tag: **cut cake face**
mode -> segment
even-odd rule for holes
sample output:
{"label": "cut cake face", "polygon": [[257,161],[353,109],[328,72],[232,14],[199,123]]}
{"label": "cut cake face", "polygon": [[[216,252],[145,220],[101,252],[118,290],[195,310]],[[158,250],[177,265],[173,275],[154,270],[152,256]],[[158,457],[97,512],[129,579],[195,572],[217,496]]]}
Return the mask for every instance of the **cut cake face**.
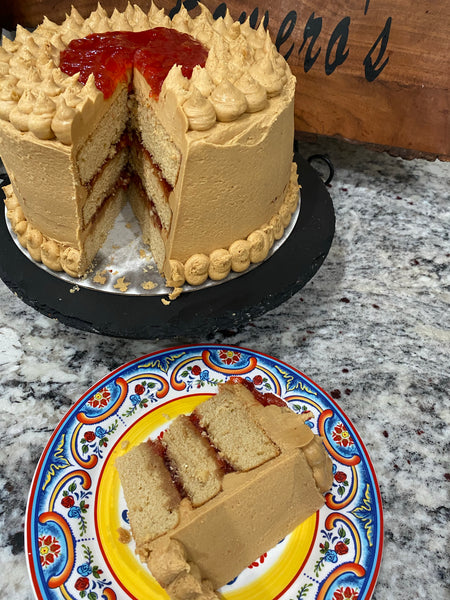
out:
{"label": "cut cake face", "polygon": [[[232,271],[241,272],[264,259],[275,240],[280,239],[299,201],[296,169],[292,162],[295,78],[261,25],[257,30],[226,17],[215,20],[204,6],[197,17],[191,18],[184,6],[172,21],[152,4],[148,14],[129,4],[126,10],[108,15],[101,6],[84,20],[74,8],[60,26],[47,19],[32,33],[18,26],[14,42],[4,38],[0,54],[0,153],[12,183],[5,189],[8,218],[20,241],[34,260],[78,278],[85,273],[105,239],[124,202],[130,201],[158,268],[170,286],[199,285],[209,278],[220,281]],[[102,54],[106,40],[114,46],[107,58]]]}
{"label": "cut cake face", "polygon": [[234,379],[221,386],[219,393],[197,406],[192,415],[180,415],[169,425],[161,439],[140,444],[119,457],[116,463],[128,508],[128,516],[138,555],[148,566],[153,575],[173,599],[202,598],[218,598],[213,592],[235,577],[258,556],[270,549],[324,504],[324,494],[332,486],[332,470],[331,461],[319,437],[315,435],[300,416],[294,413],[279,399],[258,393],[245,380]]}

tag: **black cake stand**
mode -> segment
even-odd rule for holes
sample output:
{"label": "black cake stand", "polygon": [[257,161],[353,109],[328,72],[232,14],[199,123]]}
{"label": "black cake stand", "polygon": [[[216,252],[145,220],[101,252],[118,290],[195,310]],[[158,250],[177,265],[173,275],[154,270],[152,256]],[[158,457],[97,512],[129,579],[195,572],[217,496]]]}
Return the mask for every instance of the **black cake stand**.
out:
{"label": "black cake stand", "polygon": [[140,339],[172,338],[193,335],[202,337],[214,331],[236,329],[289,299],[313,277],[327,256],[334,235],[335,219],[333,205],[325,184],[311,165],[296,152],[295,157],[302,189],[300,213],[296,225],[283,245],[265,262],[241,276],[218,285],[184,293],[168,305],[163,304],[160,296],[118,294],[81,287],[74,293],[75,278],[72,284],[43,270],[20,251],[8,230],[3,210],[0,219],[0,276],[6,285],[28,305],[45,315],[77,329],[118,337]]}

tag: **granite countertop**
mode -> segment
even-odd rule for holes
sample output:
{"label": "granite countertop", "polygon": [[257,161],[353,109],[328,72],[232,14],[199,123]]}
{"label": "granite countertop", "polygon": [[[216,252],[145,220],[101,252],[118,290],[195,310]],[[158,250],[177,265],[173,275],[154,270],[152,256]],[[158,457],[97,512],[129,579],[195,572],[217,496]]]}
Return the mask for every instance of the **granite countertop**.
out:
{"label": "granite countertop", "polygon": [[414,597],[443,599],[449,592],[450,571],[448,557],[449,486],[450,479],[449,452],[449,293],[450,169],[448,163],[403,160],[342,142],[329,140],[314,144],[301,144],[300,149],[305,158],[316,152],[328,153],[336,168],[335,177],[329,189],[336,211],[336,233],[330,253],[315,278],[287,302],[237,331],[200,332],[194,339],[124,340],[73,330],[29,308],[0,281],[0,419],[2,447],[0,462],[0,598],[27,600],[34,598],[26,567],[23,536],[27,494],[38,459],[56,425],[71,406],[95,382],[125,362],[151,352],[181,343],[224,343],[243,346],[272,355],[302,371],[332,395],[357,428],[370,454],[379,481],[384,509],[385,531],[383,560],[373,598],[377,600],[409,600]]}

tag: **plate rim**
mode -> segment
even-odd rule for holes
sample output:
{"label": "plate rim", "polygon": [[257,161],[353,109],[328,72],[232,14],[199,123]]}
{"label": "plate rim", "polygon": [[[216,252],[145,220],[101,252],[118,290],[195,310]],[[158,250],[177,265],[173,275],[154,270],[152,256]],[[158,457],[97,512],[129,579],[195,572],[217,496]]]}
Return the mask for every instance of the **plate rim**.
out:
{"label": "plate rim", "polygon": [[35,507],[34,497],[41,470],[53,441],[59,432],[66,424],[70,417],[90,394],[105,382],[111,379],[118,373],[154,356],[171,353],[182,350],[188,350],[224,349],[256,355],[282,365],[295,372],[302,378],[310,383],[322,393],[329,402],[352,428],[367,464],[376,494],[376,501],[378,522],[376,542],[377,546],[376,560],[372,563],[364,600],[371,600],[378,578],[384,551],[384,514],[382,497],[380,487],[373,463],[366,446],[352,420],[349,419],[346,413],[334,399],[319,385],[312,379],[301,371],[284,360],[276,358],[269,354],[244,346],[216,343],[199,343],[174,345],[145,354],[120,365],[99,379],[82,394],[63,415],[52,432],[40,456],[33,474],[28,493],[24,524],[24,546],[27,568],[33,593],[37,600],[48,600],[49,596],[42,596],[38,593],[40,589],[33,566],[33,550],[31,546],[31,535],[32,517]]}

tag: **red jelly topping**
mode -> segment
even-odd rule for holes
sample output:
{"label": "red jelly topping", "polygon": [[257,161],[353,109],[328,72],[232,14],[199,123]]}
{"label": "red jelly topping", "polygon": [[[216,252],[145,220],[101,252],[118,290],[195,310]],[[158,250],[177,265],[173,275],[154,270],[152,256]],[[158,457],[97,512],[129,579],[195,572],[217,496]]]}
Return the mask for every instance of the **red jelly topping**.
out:
{"label": "red jelly topping", "polygon": [[90,74],[94,74],[96,86],[107,99],[112,95],[118,83],[127,82],[133,65],[142,73],[152,90],[152,96],[158,97],[163,83],[172,66],[176,64],[181,66],[182,74],[190,79],[194,67],[198,65],[204,67],[209,51],[199,42],[189,35],[173,29],[159,27],[141,32],[122,31],[93,34],[81,39],[73,39],[67,48],[61,52],[60,69],[70,76],[80,72],[79,81],[85,84]]}
{"label": "red jelly topping", "polygon": [[257,390],[253,382],[241,377],[232,377],[228,380],[232,383],[239,383],[245,386],[253,395],[258,402],[264,406],[272,405],[281,406],[286,406],[286,402],[278,396],[272,393],[263,393]]}

